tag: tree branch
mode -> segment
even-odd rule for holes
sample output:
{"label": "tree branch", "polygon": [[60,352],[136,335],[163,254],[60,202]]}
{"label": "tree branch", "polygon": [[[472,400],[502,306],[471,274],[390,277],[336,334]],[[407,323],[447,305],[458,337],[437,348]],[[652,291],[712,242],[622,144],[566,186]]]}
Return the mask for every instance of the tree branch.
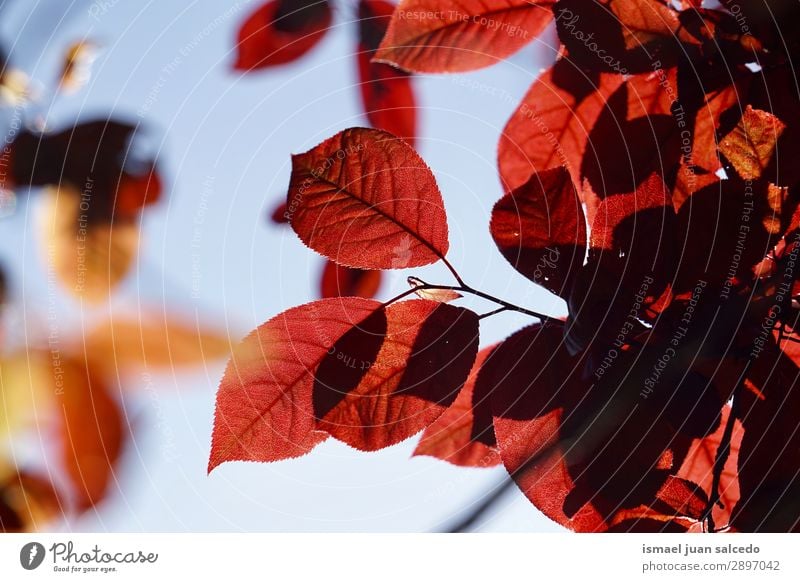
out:
{"label": "tree branch", "polygon": [[447,533],[461,533],[469,531],[489,510],[493,508],[496,504],[515,484],[513,480],[506,474],[503,480],[494,487],[486,496],[481,503],[476,506],[472,511],[445,531]]}

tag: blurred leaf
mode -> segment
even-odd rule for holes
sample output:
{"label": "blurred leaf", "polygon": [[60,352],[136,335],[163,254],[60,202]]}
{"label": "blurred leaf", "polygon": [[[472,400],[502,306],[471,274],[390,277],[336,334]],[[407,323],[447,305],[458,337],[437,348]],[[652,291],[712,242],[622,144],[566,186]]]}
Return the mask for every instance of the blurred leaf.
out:
{"label": "blurred leaf", "polygon": [[52,391],[48,389],[50,380],[53,376],[53,367],[61,363],[56,359],[52,359],[43,351],[28,350],[10,354],[0,358],[0,444],[0,449],[5,450],[12,442],[12,433],[31,425],[35,418],[37,411],[41,411],[51,403]]}
{"label": "blurred leaf", "polygon": [[171,370],[175,367],[198,365],[210,360],[226,357],[230,351],[230,343],[225,330],[201,327],[200,323],[183,320],[144,307],[138,315],[115,315],[97,325],[86,336],[86,350],[104,366],[112,370],[127,368],[154,368],[160,370]]}
{"label": "blurred leaf", "polygon": [[68,293],[92,303],[105,301],[131,269],[137,254],[139,241],[138,225],[133,221],[121,221],[110,223],[101,223],[90,222],[87,215],[82,212],[82,195],[72,188],[48,189],[43,200],[43,250],[47,267],[53,271],[57,279]]}
{"label": "blurred leaf", "polygon": [[6,473],[0,466],[0,533],[16,533],[40,529],[46,522],[50,522],[60,514],[62,509],[58,494],[52,483],[45,478],[28,472],[12,470]]}
{"label": "blurred leaf", "polygon": [[115,471],[127,432],[122,411],[116,399],[111,393],[107,383],[91,360],[80,360],[76,358],[63,361],[63,388],[58,389],[60,446],[62,459],[72,486],[76,505],[79,510],[85,510],[97,504],[106,496],[112,481],[116,480]]}
{"label": "blurred leaf", "polygon": [[78,91],[90,80],[91,74],[91,66],[98,56],[99,45],[90,40],[82,40],[71,44],[65,54],[58,86],[62,92],[69,93],[73,93]]}

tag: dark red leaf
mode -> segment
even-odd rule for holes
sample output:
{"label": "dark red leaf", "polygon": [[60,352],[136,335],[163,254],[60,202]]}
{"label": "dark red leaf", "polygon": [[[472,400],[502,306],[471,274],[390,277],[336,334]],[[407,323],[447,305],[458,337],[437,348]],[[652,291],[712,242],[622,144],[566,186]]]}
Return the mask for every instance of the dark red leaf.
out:
{"label": "dark red leaf", "polygon": [[322,38],[331,25],[332,13],[328,0],[271,0],[261,6],[246,19],[239,31],[237,41],[237,55],[234,69],[247,71],[285,64],[296,60],[312,49]]}
{"label": "dark red leaf", "polygon": [[425,300],[411,300],[392,304],[374,314],[335,342],[318,368],[314,385],[314,410],[318,421],[317,426],[343,442],[361,450],[377,450],[397,443],[408,438],[433,423],[453,401],[466,380],[477,353],[478,317],[473,312],[446,304]]}
{"label": "dark red leaf", "polygon": [[[475,386],[480,367],[496,346],[491,346],[481,350],[478,354],[466,382],[453,403],[435,422],[426,429],[414,452],[415,456],[429,456],[447,461],[455,465],[469,467],[490,467],[502,463],[495,447],[485,444],[494,440],[489,398],[487,394],[482,394]],[[487,415],[490,422],[485,422]]]}
{"label": "dark red leaf", "polygon": [[[712,495],[713,470],[715,461],[730,412],[730,407],[726,405],[723,409],[719,428],[712,434],[694,440],[677,474],[681,477],[697,484],[704,490],[707,496]],[[738,501],[740,496],[737,469],[738,456],[742,438],[744,432],[741,423],[737,420],[732,434],[730,452],[723,469],[719,489],[720,500],[724,507],[714,506],[713,513],[714,522],[718,528],[729,524],[732,510]]]}
{"label": "dark red leaf", "polygon": [[382,271],[356,269],[339,265],[331,261],[326,261],[320,280],[320,298],[345,297],[349,296],[367,298],[373,298],[377,293],[380,287],[382,279]]}
{"label": "dark red leaf", "polygon": [[731,524],[739,532],[795,532],[800,531],[800,441],[796,412],[800,406],[800,368],[768,339],[749,370],[748,379],[758,390],[760,396],[750,391],[742,391],[739,415],[744,429],[738,459],[740,499],[733,511]]}
{"label": "dark red leaf", "polygon": [[275,207],[270,216],[271,221],[276,224],[287,224],[289,221],[287,215],[286,217],[287,206],[285,202],[282,202]]}
{"label": "dark red leaf", "polygon": [[533,281],[560,295],[568,294],[570,280],[583,263],[586,251],[587,239],[585,219],[581,204],[568,170],[563,166],[534,174],[527,183],[503,197],[494,207],[490,227],[493,238],[504,257],[519,271]]}
{"label": "dark red leaf", "polygon": [[132,125],[109,119],[76,124],[57,133],[32,133],[24,130],[14,142],[11,169],[13,180],[18,186],[71,186],[84,197],[82,212],[87,221],[104,222],[135,219],[142,208],[159,200],[162,192],[162,185],[153,159],[137,160],[140,129]]}
{"label": "dark red leaf", "polygon": [[[615,349],[609,367],[584,355],[571,358],[563,344],[563,326],[550,324],[525,328],[500,345],[483,366],[478,382],[490,382],[496,435],[504,464],[527,497],[550,518],[576,531],[603,531],[621,519],[630,519],[632,510],[640,517],[644,506],[648,515],[696,519],[706,497],[697,487],[684,481],[676,482],[670,472],[681,462],[689,441],[680,434],[685,429],[706,434],[710,425],[716,428],[705,409],[713,410],[713,399],[700,392],[707,384],[702,378],[676,369],[663,379],[662,392],[643,399],[639,391],[662,351],[656,348],[636,354]],[[702,412],[694,412],[687,422],[685,403],[700,395]],[[675,406],[667,395],[680,394],[681,405]],[[717,417],[721,405],[716,400]]]}
{"label": "dark red leaf", "polygon": [[0,481],[0,533],[17,533],[40,530],[63,513],[64,509],[59,495],[50,479],[22,470],[10,470]]}
{"label": "dark red leaf", "polygon": [[[635,191],[641,183],[655,172],[663,176],[677,166],[681,155],[679,125],[671,114],[652,114],[636,116],[629,120],[629,106],[638,101],[638,92],[641,86],[627,81],[610,96],[604,109],[597,119],[590,134],[581,168],[582,175],[586,178],[594,193],[601,198]],[[658,85],[658,78],[653,78],[647,82]]]}
{"label": "dark red leaf", "polygon": [[555,17],[559,38],[567,49],[577,65],[595,71],[608,71],[623,74],[638,73],[650,70],[653,62],[663,62],[667,67],[675,64],[680,56],[698,42],[681,24],[677,12],[668,3],[658,0],[560,0],[554,8]]}
{"label": "dark red leaf", "polygon": [[292,227],[305,244],[339,264],[362,269],[401,269],[432,263],[444,257],[449,247],[446,216],[440,192],[430,169],[414,150],[404,141],[383,131],[359,128],[351,128],[339,133],[308,152],[292,156],[293,167],[287,202],[287,211]]}

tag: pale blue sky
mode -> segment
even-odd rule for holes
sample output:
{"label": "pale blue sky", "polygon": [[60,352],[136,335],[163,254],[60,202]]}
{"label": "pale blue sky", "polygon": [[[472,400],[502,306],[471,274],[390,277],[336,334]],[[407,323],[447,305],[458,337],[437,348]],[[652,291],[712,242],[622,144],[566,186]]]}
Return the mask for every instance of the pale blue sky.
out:
{"label": "pale blue sky", "polygon": [[[228,328],[235,338],[284,309],[313,299],[321,260],[289,231],[266,224],[264,215],[287,191],[290,154],[304,151],[345,127],[365,124],[358,107],[351,8],[338,13],[334,27],[314,52],[290,66],[243,76],[231,71],[233,41],[238,24],[259,2],[162,0],[157,2],[37,0],[17,0],[2,7],[0,35],[15,64],[44,85],[51,85],[65,47],[84,36],[104,44],[89,84],[80,93],[38,106],[53,127],[80,118],[111,114],[146,123],[170,188],[168,199],[145,214],[140,264],[114,300],[114,309],[150,305]],[[98,513],[64,526],[69,529],[123,531],[424,531],[443,527],[500,480],[503,470],[459,469],[429,458],[409,458],[417,438],[374,454],[358,453],[331,439],[304,458],[275,464],[226,464],[206,477],[214,395],[225,362],[219,362],[198,373],[154,375],[152,389],[147,390],[141,377],[130,378],[126,410],[140,429],[126,455],[118,490]],[[532,45],[501,65],[469,75],[418,78],[416,84],[422,129],[418,149],[437,177],[449,215],[451,261],[472,286],[548,313],[564,314],[564,304],[518,275],[497,252],[488,232],[489,211],[501,193],[495,158],[497,138],[515,103],[552,55],[543,45]],[[0,259],[10,267],[16,293],[11,319],[25,312],[32,328],[47,297],[47,282],[34,229],[37,205],[34,199],[0,226]],[[515,490],[481,528],[487,531],[557,530]],[[498,341],[529,321],[520,315],[505,314],[484,322],[482,345]],[[429,281],[449,282],[445,268],[433,266],[394,274],[381,292],[387,297],[405,288],[405,278],[412,273]],[[72,301],[59,302],[59,323],[65,329],[80,325],[83,316]]]}

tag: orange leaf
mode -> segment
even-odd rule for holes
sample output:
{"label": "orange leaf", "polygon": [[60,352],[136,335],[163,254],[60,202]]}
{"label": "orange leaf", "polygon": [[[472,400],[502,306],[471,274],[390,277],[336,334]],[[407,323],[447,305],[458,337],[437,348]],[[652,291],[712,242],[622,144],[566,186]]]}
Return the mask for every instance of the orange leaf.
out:
{"label": "orange leaf", "polygon": [[74,493],[78,510],[85,510],[101,501],[107,494],[112,482],[116,480],[114,473],[126,435],[123,413],[117,401],[110,392],[105,379],[98,374],[91,361],[66,360],[62,361],[63,370],[62,385],[56,384],[55,389],[62,392],[58,397],[61,440],[61,453]]}
{"label": "orange leaf", "polygon": [[79,192],[65,185],[57,190],[49,190],[42,201],[44,208],[42,230],[43,238],[42,253],[48,266],[68,293],[92,303],[104,302],[129,272],[136,258],[139,241],[139,227],[134,221],[122,221],[114,223],[89,223],[81,210],[82,198]]}
{"label": "orange leaf", "polygon": [[778,139],[786,127],[782,121],[768,112],[752,108],[748,105],[737,126],[720,141],[719,149],[733,165],[741,177],[747,180],[754,180],[760,177],[763,170],[769,163],[775,148]]}
{"label": "orange leaf", "polygon": [[123,314],[114,316],[99,324],[89,331],[84,339],[87,352],[112,371],[128,368],[154,368],[170,371],[176,367],[198,365],[202,363],[227,356],[231,346],[226,332],[199,326],[199,322],[184,321],[144,307],[137,316]]}

